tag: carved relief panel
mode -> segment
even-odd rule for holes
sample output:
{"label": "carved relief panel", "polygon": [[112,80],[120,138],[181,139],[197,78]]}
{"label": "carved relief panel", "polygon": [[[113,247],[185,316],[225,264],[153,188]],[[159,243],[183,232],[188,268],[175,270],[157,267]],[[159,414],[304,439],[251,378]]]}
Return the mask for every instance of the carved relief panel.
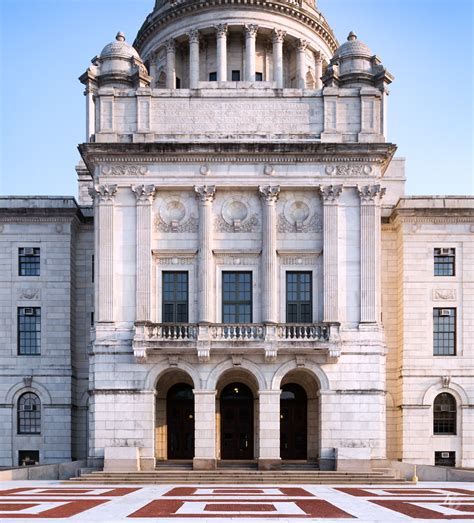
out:
{"label": "carved relief panel", "polygon": [[317,192],[315,188],[314,192],[309,191],[305,192],[299,191],[282,191],[277,206],[277,225],[279,233],[304,233],[321,234],[323,225],[321,204],[319,200]]}
{"label": "carved relief panel", "polygon": [[162,233],[198,233],[198,211],[193,192],[183,192],[163,193],[157,193],[154,205],[154,210],[153,227],[155,232]]}
{"label": "carved relief panel", "polygon": [[217,233],[251,233],[260,232],[261,228],[261,218],[260,203],[256,193],[244,192],[222,192],[217,194],[214,206],[214,231]]}

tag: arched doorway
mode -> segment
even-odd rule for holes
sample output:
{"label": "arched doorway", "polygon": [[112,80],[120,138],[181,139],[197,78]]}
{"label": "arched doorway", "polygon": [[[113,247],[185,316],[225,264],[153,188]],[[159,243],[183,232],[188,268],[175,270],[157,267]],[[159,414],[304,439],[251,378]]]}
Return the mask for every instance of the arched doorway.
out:
{"label": "arched doorway", "polygon": [[168,445],[167,452],[168,459],[193,459],[194,455],[194,396],[192,387],[184,383],[179,383],[172,386],[168,391],[166,400],[167,426],[168,433],[167,442]]}
{"label": "arched doorway", "polygon": [[305,390],[301,386],[294,383],[290,383],[282,386],[282,390],[280,398],[280,451],[281,459],[286,460],[307,460],[307,396]]}
{"label": "arched doorway", "polygon": [[254,449],[254,398],[252,392],[248,386],[242,383],[234,382],[225,386],[220,395],[221,443],[221,459],[228,460],[249,460],[253,459]]}

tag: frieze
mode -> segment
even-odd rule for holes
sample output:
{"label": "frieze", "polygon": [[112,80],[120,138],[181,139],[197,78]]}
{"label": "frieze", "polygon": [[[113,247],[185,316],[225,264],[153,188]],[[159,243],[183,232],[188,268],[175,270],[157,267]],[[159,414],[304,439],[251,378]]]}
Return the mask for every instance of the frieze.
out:
{"label": "frieze", "polygon": [[280,256],[280,261],[281,265],[296,265],[315,266],[318,262],[318,256],[300,256],[296,255],[294,256]]}
{"label": "frieze", "polygon": [[155,258],[155,263],[158,265],[184,265],[188,266],[194,264],[196,258],[192,257],[161,257],[159,258]]}
{"label": "frieze", "polygon": [[373,174],[373,167],[369,165],[365,164],[361,164],[347,163],[348,164],[328,165],[325,169],[325,173],[329,175],[342,176],[348,177],[367,176]]}
{"label": "frieze", "polygon": [[148,174],[148,167],[144,165],[128,164],[122,165],[111,165],[103,166],[101,170],[102,174],[109,176],[144,176]]}
{"label": "frieze", "polygon": [[456,300],[456,290],[454,289],[434,289],[432,292],[432,299],[435,301],[441,301]]}

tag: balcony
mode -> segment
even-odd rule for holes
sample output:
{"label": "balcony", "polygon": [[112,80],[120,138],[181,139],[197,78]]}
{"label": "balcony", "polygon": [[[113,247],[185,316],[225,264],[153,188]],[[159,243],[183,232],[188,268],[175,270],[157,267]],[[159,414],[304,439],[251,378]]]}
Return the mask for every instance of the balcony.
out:
{"label": "balcony", "polygon": [[173,324],[157,324],[149,322],[136,322],[133,343],[134,355],[138,361],[147,361],[148,357],[154,354],[181,353],[197,352],[200,361],[208,361],[211,351],[221,353],[229,352],[248,353],[264,353],[267,361],[271,361],[275,359],[278,353],[319,354],[325,355],[328,361],[337,361],[340,354],[339,323],[285,324],[190,324],[183,323]]}

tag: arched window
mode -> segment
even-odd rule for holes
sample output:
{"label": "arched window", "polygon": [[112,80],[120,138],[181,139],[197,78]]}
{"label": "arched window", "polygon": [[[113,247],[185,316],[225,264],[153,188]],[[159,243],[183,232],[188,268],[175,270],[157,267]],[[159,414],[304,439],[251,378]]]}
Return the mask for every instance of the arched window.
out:
{"label": "arched window", "polygon": [[433,431],[434,435],[456,435],[456,425],[457,407],[455,398],[450,393],[441,393],[435,398],[434,402]]}
{"label": "arched window", "polygon": [[27,392],[19,397],[17,411],[17,428],[18,434],[41,434],[41,403],[39,398],[35,393]]}

